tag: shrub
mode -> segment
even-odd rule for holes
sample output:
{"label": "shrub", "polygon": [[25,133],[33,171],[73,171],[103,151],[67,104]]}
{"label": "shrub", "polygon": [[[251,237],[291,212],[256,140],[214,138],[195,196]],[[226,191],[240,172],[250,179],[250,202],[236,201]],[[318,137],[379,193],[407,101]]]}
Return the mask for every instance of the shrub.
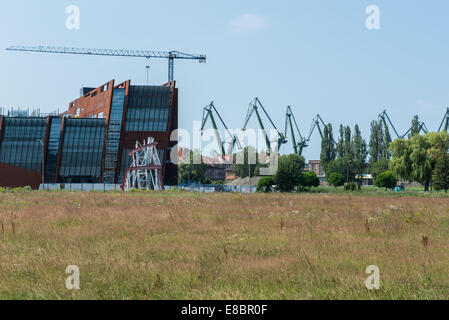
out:
{"label": "shrub", "polygon": [[318,187],[320,184],[319,178],[318,177],[315,172],[311,171],[310,171],[303,173],[300,180],[299,185],[306,188],[314,187]]}
{"label": "shrub", "polygon": [[397,179],[393,174],[391,171],[385,171],[377,176],[375,183],[376,186],[381,188],[390,189],[394,188],[397,184]]}
{"label": "shrub", "polygon": [[274,185],[274,181],[272,177],[270,176],[265,176],[267,177],[263,177],[259,180],[257,188],[257,192],[271,192],[272,190],[272,186]]}
{"label": "shrub", "polygon": [[328,178],[328,182],[335,187],[343,186],[344,184],[344,178],[342,174],[336,173],[334,172],[333,174],[332,172]]}
{"label": "shrub", "polygon": [[350,182],[346,184],[345,183],[344,190],[347,191],[355,191],[357,188],[357,184],[354,182]]}

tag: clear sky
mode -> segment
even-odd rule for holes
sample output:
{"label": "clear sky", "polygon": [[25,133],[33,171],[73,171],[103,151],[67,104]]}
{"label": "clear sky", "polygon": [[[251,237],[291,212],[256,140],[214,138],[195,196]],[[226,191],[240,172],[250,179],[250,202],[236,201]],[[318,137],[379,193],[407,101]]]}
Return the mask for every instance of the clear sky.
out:
{"label": "clear sky", "polygon": [[[365,137],[369,139],[369,125],[383,109],[387,110],[401,134],[406,131],[414,114],[418,114],[430,130],[436,130],[449,103],[449,38],[449,2],[445,0],[416,1],[396,0],[306,0],[277,1],[233,0],[148,1],[64,0],[1,0],[0,8],[0,107],[39,108],[46,113],[56,109],[64,110],[70,101],[78,97],[80,86],[98,86],[112,79],[123,81],[131,79],[133,84],[144,84],[146,80],[146,59],[17,53],[5,52],[5,48],[12,45],[46,45],[103,48],[120,48],[154,50],[175,50],[208,55],[207,65],[192,61],[181,61],[175,65],[175,76],[180,95],[179,105],[180,127],[191,129],[193,120],[201,120],[203,107],[213,99],[230,128],[242,127],[249,102],[257,95],[268,109],[278,128],[284,130],[285,108],[292,105],[302,133],[307,135],[313,117],[318,113],[337,130],[340,123],[351,125],[359,124]],[[167,65],[165,60],[151,60],[150,83],[161,84],[167,80]],[[380,30],[369,30],[365,27],[366,9],[370,4],[380,7]],[[66,29],[66,8],[69,4],[80,7],[80,30]],[[320,137],[316,132],[304,156],[309,159],[319,159]],[[289,152],[292,148],[289,143],[282,151]],[[258,127],[253,120],[251,126]]]}

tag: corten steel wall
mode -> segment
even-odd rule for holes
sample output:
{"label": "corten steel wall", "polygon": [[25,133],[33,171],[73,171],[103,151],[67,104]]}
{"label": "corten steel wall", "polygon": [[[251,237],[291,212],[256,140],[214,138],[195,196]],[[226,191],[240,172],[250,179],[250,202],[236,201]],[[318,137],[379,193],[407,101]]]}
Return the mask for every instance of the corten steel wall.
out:
{"label": "corten steel wall", "polygon": [[87,93],[83,96],[69,103],[69,109],[62,114],[66,115],[70,115],[77,116],[77,110],[80,109],[79,118],[88,118],[103,112],[103,116],[107,118],[109,114],[112,99],[112,95],[114,87],[114,80],[112,80],[107,83]]}
{"label": "corten steel wall", "polygon": [[38,189],[42,179],[41,174],[38,172],[26,169],[0,162],[0,186],[5,187],[21,187],[30,186],[34,189]]}

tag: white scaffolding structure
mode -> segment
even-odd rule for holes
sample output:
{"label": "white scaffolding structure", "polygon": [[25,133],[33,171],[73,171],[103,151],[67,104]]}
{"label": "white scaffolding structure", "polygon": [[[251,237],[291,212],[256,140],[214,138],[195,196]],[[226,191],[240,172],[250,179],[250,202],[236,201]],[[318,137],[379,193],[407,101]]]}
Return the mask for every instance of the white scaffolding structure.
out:
{"label": "white scaffolding structure", "polygon": [[136,144],[136,149],[129,152],[129,156],[132,157],[132,163],[125,174],[121,190],[128,191],[132,189],[147,190],[164,190],[164,186],[162,176],[162,166],[156,147],[157,144],[151,136],[142,144],[137,141]]}

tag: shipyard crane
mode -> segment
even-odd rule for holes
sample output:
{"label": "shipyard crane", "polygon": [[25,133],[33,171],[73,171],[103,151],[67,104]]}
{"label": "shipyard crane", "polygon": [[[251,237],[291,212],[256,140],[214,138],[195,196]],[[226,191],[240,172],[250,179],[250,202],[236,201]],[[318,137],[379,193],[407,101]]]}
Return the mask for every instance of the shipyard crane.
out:
{"label": "shipyard crane", "polygon": [[262,121],[261,115],[259,112],[259,108],[261,108],[263,112],[266,116],[273,127],[277,131],[278,138],[275,142],[277,143],[277,151],[279,151],[280,146],[288,142],[284,134],[279,131],[276,127],[271,118],[268,114],[266,110],[257,96],[249,105],[247,114],[245,120],[244,127],[243,125],[242,131],[245,131],[250,120],[253,114],[256,114],[260,128],[263,132],[267,148],[267,152],[271,153],[271,143],[269,139],[264,125]]}
{"label": "shipyard crane", "polygon": [[[396,135],[398,139],[403,139],[409,134],[412,129],[412,127],[411,127],[402,135],[400,135],[394,126],[385,109],[379,116],[378,116],[381,122],[386,126],[390,125]],[[428,130],[424,122],[418,122],[419,126],[419,132],[423,131],[424,133],[428,133]],[[387,123],[388,120],[388,125]]]}
{"label": "shipyard crane", "polygon": [[[230,154],[236,145],[238,149],[242,149],[240,142],[238,138],[235,134],[231,134],[228,128],[215,106],[213,100],[210,104],[203,109],[203,113],[201,131],[201,136],[204,132],[204,129],[208,119],[210,119],[211,124],[214,131],[219,150],[223,159],[226,155]],[[224,127],[232,141],[230,142],[222,141],[217,125],[214,115],[214,112]],[[225,144],[229,142],[230,146],[227,153],[225,150]]]}
{"label": "shipyard crane", "polygon": [[[324,128],[326,125],[325,123],[319,114],[318,113],[312,121],[311,129],[310,129],[308,138],[306,140],[307,144],[309,142],[313,133],[315,129],[318,129],[320,135],[322,140],[324,138],[323,133],[323,132],[320,125],[322,125]],[[338,145],[337,144],[333,138],[332,136],[332,142],[334,145]]]}
{"label": "shipyard crane", "polygon": [[34,52],[43,53],[65,54],[82,55],[110,56],[125,57],[133,57],[151,59],[149,58],[168,59],[168,82],[174,81],[174,60],[180,59],[193,60],[197,60],[201,63],[206,63],[206,55],[197,55],[189,54],[177,51],[148,51],[138,50],[116,49],[98,49],[82,48],[64,47],[42,46],[13,46],[6,49],[8,51]]}
{"label": "shipyard crane", "polygon": [[449,109],[448,107],[444,116],[440,126],[438,130],[440,133],[443,130],[447,132],[448,132],[449,122]]}
{"label": "shipyard crane", "polygon": [[[292,142],[293,147],[295,154],[302,155],[303,149],[308,146],[307,141],[301,134],[294,115],[292,110],[290,106],[288,106],[287,109],[286,113],[285,128],[284,135],[286,139],[288,136],[288,130],[290,127],[290,133],[291,137],[289,138]],[[300,140],[296,141],[295,128],[298,135],[299,139]]]}
{"label": "shipyard crane", "polygon": [[388,115],[386,110],[385,110],[378,116],[381,122],[386,126],[388,126],[387,122],[387,120],[396,135],[398,139],[404,139],[402,138],[406,135],[402,135],[404,136],[399,135],[398,131],[397,131]]}

